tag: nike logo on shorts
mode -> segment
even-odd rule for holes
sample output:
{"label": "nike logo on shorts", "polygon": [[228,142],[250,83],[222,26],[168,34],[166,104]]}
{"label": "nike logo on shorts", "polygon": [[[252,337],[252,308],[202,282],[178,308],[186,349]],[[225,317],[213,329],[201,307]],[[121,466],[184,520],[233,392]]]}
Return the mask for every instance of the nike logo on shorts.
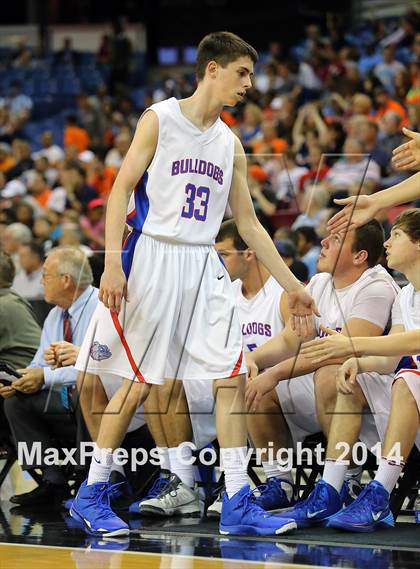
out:
{"label": "nike logo on shorts", "polygon": [[218,276],[217,279],[218,280],[220,280],[224,278],[224,275],[220,275],[222,276]]}

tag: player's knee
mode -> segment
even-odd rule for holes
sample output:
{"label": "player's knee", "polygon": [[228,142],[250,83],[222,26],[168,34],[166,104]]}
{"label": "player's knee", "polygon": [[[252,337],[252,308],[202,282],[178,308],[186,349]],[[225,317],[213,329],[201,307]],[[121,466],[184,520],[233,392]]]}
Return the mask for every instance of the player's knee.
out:
{"label": "player's knee", "polygon": [[415,402],[414,398],[406,380],[402,377],[401,377],[394,381],[392,388],[392,400],[394,401],[398,400],[399,401],[403,401],[408,404],[411,401]]}
{"label": "player's knee", "polygon": [[337,366],[327,366],[319,369],[314,374],[314,387],[316,400],[325,405],[330,404],[336,401],[337,394],[336,383],[336,370]]}
{"label": "player's knee", "polygon": [[128,380],[124,380],[123,385],[121,388],[121,395],[123,399],[124,408],[133,410],[137,409],[138,406],[142,404],[147,397],[151,389],[151,385],[145,383],[134,381]]}

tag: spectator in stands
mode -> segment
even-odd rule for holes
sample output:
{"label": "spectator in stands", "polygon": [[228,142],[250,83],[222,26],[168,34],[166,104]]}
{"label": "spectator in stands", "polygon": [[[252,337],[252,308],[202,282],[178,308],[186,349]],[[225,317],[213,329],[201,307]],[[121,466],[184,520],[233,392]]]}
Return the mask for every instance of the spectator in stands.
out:
{"label": "spectator in stands", "polygon": [[51,250],[44,264],[43,275],[45,300],[56,305],[45,321],[37,353],[28,367],[20,370],[22,378],[13,383],[14,393],[5,402],[5,410],[16,446],[20,443],[26,444],[30,449],[35,442],[41,443],[42,455],[41,463],[31,464],[26,458],[22,467],[25,470],[37,467],[42,468],[43,477],[39,486],[30,492],[10,497],[12,502],[22,505],[30,506],[47,503],[59,505],[69,494],[69,487],[61,466],[44,464],[44,449],[57,447],[57,439],[64,438],[72,441],[72,447],[76,438],[77,421],[75,414],[76,405],[74,399],[77,373],[73,366],[52,369],[46,364],[44,352],[52,343],[64,340],[80,345],[98,301],[98,290],[91,286],[92,274],[89,264],[84,254],[79,249],[65,248]]}
{"label": "spectator in stands", "polygon": [[16,222],[9,225],[5,230],[2,235],[1,247],[6,253],[10,254],[15,265],[16,273],[20,272],[20,266],[18,253],[21,246],[30,243],[32,236],[31,230],[24,224]]}
{"label": "spectator in stands", "polygon": [[51,221],[49,219],[46,215],[38,217],[34,220],[33,231],[33,235],[37,243],[42,246],[44,255],[51,249],[52,245],[52,241],[50,238],[52,227]]}
{"label": "spectator in stands", "polygon": [[297,252],[296,248],[294,244],[291,240],[287,239],[275,239],[274,243],[279,253],[293,274],[302,282],[308,282],[308,269],[306,265],[301,261],[297,260]]}
{"label": "spectator in stands", "polygon": [[42,147],[38,152],[34,153],[33,158],[35,159],[39,156],[43,156],[47,158],[50,166],[53,167],[55,166],[64,159],[64,152],[62,148],[58,145],[54,143],[53,135],[51,131],[45,131],[41,134],[40,139]]}
{"label": "spectator in stands", "polygon": [[95,190],[86,183],[86,173],[84,169],[76,164],[70,164],[60,172],[60,180],[62,185],[65,189],[67,194],[67,206],[81,212],[91,200],[97,198],[98,196]]}
{"label": "spectator in stands", "polygon": [[248,171],[248,184],[255,211],[258,218],[270,235],[272,235],[274,229],[271,218],[275,212],[278,206],[278,200],[274,192],[268,179],[268,175],[261,166],[254,164],[249,166]]}
{"label": "spectator in stands", "polygon": [[404,138],[400,128],[401,119],[399,114],[393,111],[387,111],[383,116],[379,123],[381,131],[381,138],[380,143],[383,150],[391,159],[392,156],[392,151],[402,143]]}
{"label": "spectator in stands", "polygon": [[313,227],[307,227],[303,226],[298,228],[295,232],[297,239],[297,248],[299,259],[308,267],[308,278],[310,279],[317,273],[317,262],[321,250],[317,233]]}
{"label": "spectator in stands", "polygon": [[86,170],[86,181],[88,185],[95,189],[98,194],[99,195],[104,198],[110,193],[118,170],[115,166],[105,166],[104,161],[95,155],[87,160],[79,154],[79,160],[81,160]]}
{"label": "spectator in stands", "polygon": [[[39,343],[41,331],[35,319],[33,311],[27,302],[10,288],[14,279],[15,269],[13,261],[8,254],[0,250],[0,362],[8,364],[13,370],[27,366],[35,354]],[[0,380],[0,457],[6,457],[9,451],[10,443],[10,432],[3,408],[3,400],[15,394],[13,388]]]}
{"label": "spectator in stands", "polygon": [[378,123],[388,111],[393,111],[400,116],[400,128],[408,125],[408,120],[407,113],[403,106],[396,101],[392,99],[390,95],[386,89],[382,87],[377,87],[374,92],[375,97],[375,101],[376,111],[374,115],[374,118]]}
{"label": "spectator in stands", "polygon": [[44,260],[44,252],[42,246],[33,241],[29,243],[22,245],[18,252],[21,271],[15,276],[12,289],[28,301],[33,300],[40,300],[44,298],[44,289],[42,283],[42,268]]}
{"label": "spectator in stands", "polygon": [[7,101],[7,105],[10,112],[11,120],[21,128],[29,119],[31,115],[33,107],[33,102],[30,97],[22,92],[22,86],[19,80],[15,80],[10,83],[9,94]]}
{"label": "spectator in stands", "polygon": [[[27,193],[25,185],[19,180],[12,180],[3,185],[1,192],[1,198],[7,200],[12,207],[17,206],[23,196]],[[4,175],[2,175],[2,184],[5,183],[3,179]]]}
{"label": "spectator in stands", "polygon": [[382,176],[386,175],[389,163],[391,158],[391,154],[388,154],[383,148],[382,144],[378,139],[379,127],[377,123],[365,119],[359,127],[358,133],[358,137],[364,146],[364,150],[379,167]]}
{"label": "spectator in stands", "polygon": [[393,45],[387,45],[382,49],[383,61],[377,64],[374,69],[374,74],[381,82],[384,87],[391,95],[395,95],[395,79],[398,72],[405,71],[404,65],[395,59],[395,50]]}
{"label": "spectator in stands", "polygon": [[31,145],[27,141],[19,139],[14,139],[12,145],[13,153],[16,161],[15,165],[11,168],[7,170],[6,175],[7,179],[11,180],[19,177],[27,171],[33,168],[34,164],[33,160],[31,156]]}
{"label": "spectator in stands", "polygon": [[33,171],[29,179],[27,188],[30,195],[34,198],[38,205],[42,208],[46,207],[50,198],[52,192],[47,183],[45,176],[39,172]]}
{"label": "spectator in stands", "polygon": [[322,213],[329,201],[330,197],[329,193],[323,188],[319,186],[314,186],[305,188],[301,208],[301,212],[292,225],[292,230],[295,230],[301,226],[312,227],[317,231]]}
{"label": "spectator in stands", "polygon": [[105,205],[102,198],[96,198],[87,203],[87,208],[86,215],[81,217],[80,222],[80,227],[83,234],[88,243],[88,246],[93,250],[104,250],[105,246]]}
{"label": "spectator in stands", "polygon": [[105,160],[105,165],[109,167],[113,167],[119,169],[126,154],[130,146],[131,140],[131,136],[125,133],[120,133],[115,139],[114,146],[110,149],[106,155]]}
{"label": "spectator in stands", "polygon": [[278,137],[274,122],[271,120],[263,120],[261,126],[261,138],[258,138],[257,141],[252,144],[252,153],[255,154],[269,155],[274,154],[281,154],[287,149],[288,145],[286,140]]}
{"label": "spectator in stands", "polygon": [[299,192],[299,185],[301,177],[307,174],[308,170],[306,167],[298,166],[296,162],[296,154],[292,149],[288,149],[283,154],[280,160],[282,167],[282,169],[273,181],[274,190],[277,200],[294,205],[296,205],[297,196]]}
{"label": "spectator in stands", "polygon": [[239,130],[240,138],[244,146],[250,146],[262,138],[262,131],[261,124],[263,116],[262,117],[262,112],[259,106],[253,103],[247,103],[245,106],[243,116],[243,120]]}
{"label": "spectator in stands", "polygon": [[78,107],[77,112],[78,121],[82,128],[86,131],[89,138],[89,145],[92,149],[101,150],[104,144],[105,122],[103,115],[96,107],[92,105],[87,94],[82,93],[78,95],[77,100]]}
{"label": "spectator in stands", "polygon": [[125,18],[120,17],[112,23],[113,27],[112,47],[111,56],[111,71],[109,81],[109,91],[112,96],[120,92],[124,92],[127,86],[133,53],[133,46],[125,30],[126,24]]}
{"label": "spectator in stands", "polygon": [[16,219],[17,222],[22,223],[28,227],[32,230],[34,222],[34,217],[35,213],[34,209],[31,204],[27,200],[27,198],[24,198],[19,201],[15,207]]}
{"label": "spectator in stands", "polygon": [[61,65],[69,65],[73,66],[78,65],[80,60],[80,56],[78,52],[73,49],[73,41],[71,37],[65,37],[62,44],[62,48],[54,54],[54,63]]}
{"label": "spectator in stands", "polygon": [[355,195],[360,191],[365,194],[370,194],[377,189],[380,178],[380,173],[379,166],[373,161],[366,156],[363,144],[358,140],[354,138],[347,138],[343,148],[344,156],[337,162],[333,165],[322,182],[322,186],[326,189],[333,195],[338,191],[344,192],[348,195]]}
{"label": "spectator in stands", "polygon": [[[29,364],[37,350],[41,333],[39,326],[36,322],[30,305],[18,294],[11,289],[15,276],[15,267],[10,254],[0,250],[0,361],[8,364],[14,369],[21,368]],[[0,391],[1,396],[11,391],[1,386]]]}
{"label": "spectator in stands", "polygon": [[69,114],[66,119],[66,125],[64,131],[64,139],[63,137],[65,147],[72,146],[76,148],[79,153],[85,151],[89,147],[90,141],[89,136],[86,130],[78,125],[76,116],[73,114]]}
{"label": "spectator in stands", "polygon": [[8,144],[4,143],[0,143],[0,172],[6,172],[13,167],[16,163],[16,161],[12,155],[11,148]]}
{"label": "spectator in stands", "polygon": [[318,144],[312,144],[309,149],[308,158],[309,170],[299,178],[298,187],[299,190],[297,194],[300,208],[302,210],[301,202],[301,198],[307,187],[312,187],[312,185],[322,181],[325,177],[330,169],[323,154],[322,147]]}
{"label": "spectator in stands", "polygon": [[98,50],[96,54],[96,59],[98,64],[103,66],[111,64],[112,50],[112,37],[108,34],[104,34],[101,38],[101,42],[99,46]]}

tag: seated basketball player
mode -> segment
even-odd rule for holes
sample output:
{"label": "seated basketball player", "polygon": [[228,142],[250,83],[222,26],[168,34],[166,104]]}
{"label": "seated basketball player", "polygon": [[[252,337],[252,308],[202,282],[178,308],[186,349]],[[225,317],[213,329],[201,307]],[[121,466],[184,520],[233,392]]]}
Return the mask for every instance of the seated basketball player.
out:
{"label": "seated basketball player", "polygon": [[[400,214],[395,221],[389,239],[385,244],[388,266],[404,274],[410,283],[402,289],[394,303],[392,314],[392,327],[388,337],[372,338],[352,337],[351,341],[343,339],[338,334],[318,343],[328,345],[330,350],[335,345],[339,353],[348,352],[349,347],[357,356],[365,354],[378,354],[350,358],[340,368],[337,375],[338,397],[330,432],[326,463],[323,477],[307,500],[297,505],[296,510],[288,513],[297,520],[307,518],[304,523],[329,516],[327,526],[355,532],[366,532],[383,527],[393,527],[394,521],[389,506],[390,494],[397,482],[406,460],[415,442],[420,449],[420,259],[420,209],[411,209]],[[382,453],[375,479],[369,483],[355,501],[344,510],[338,496],[347,468],[348,454],[336,448],[337,443],[347,442],[350,451],[359,436],[363,411],[368,405],[377,418],[378,429],[383,443]],[[408,353],[414,354],[409,365],[403,360],[404,367],[400,368],[385,389],[374,381],[365,383],[369,389],[369,398],[360,385],[360,377],[371,372],[390,373],[396,369],[400,356]],[[308,357],[318,359],[323,352],[322,346],[318,352],[316,343],[311,343],[304,349]],[[408,352],[406,340],[410,330],[413,351]]]}
{"label": "seated basketball player", "polygon": [[[335,373],[343,359],[331,357],[321,365],[313,363],[299,353],[299,340],[287,324],[283,332],[247,355],[251,378],[248,383],[246,397],[249,410],[259,412],[252,417],[250,434],[256,447],[265,448],[271,440],[275,443],[274,452],[288,447],[289,430],[294,444],[321,430],[328,437],[336,396]],[[383,267],[377,264],[383,248],[383,231],[378,221],[372,221],[350,232],[330,235],[322,241],[322,247],[318,262],[318,274],[311,279],[308,288],[321,309],[321,318],[316,318],[316,335],[322,335],[321,323],[348,336],[356,333],[373,336],[382,335],[390,317],[392,305],[399,290],[392,278]],[[348,482],[343,490],[342,501],[349,502],[360,487],[358,482],[361,472],[361,467],[348,470]],[[390,381],[390,376],[375,374],[375,382],[385,385]],[[371,376],[367,374],[360,379],[367,390]],[[284,507],[283,502],[269,504],[272,509]],[[266,370],[256,377],[259,369]],[[290,472],[286,478],[292,479]]]}

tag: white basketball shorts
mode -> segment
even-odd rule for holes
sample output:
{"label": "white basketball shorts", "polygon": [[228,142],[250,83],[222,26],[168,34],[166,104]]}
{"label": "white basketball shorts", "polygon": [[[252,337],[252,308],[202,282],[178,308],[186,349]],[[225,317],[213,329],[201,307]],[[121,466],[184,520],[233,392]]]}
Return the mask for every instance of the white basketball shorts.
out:
{"label": "white basketball shorts", "polygon": [[214,247],[209,245],[191,245],[170,243],[141,234],[135,246],[127,283],[128,291],[128,302],[124,301],[119,314],[112,312],[100,303],[95,311],[76,363],[76,369],[100,375],[104,372],[141,382],[162,384],[166,378],[215,380],[234,376],[247,372],[243,355],[241,329],[229,276]]}

